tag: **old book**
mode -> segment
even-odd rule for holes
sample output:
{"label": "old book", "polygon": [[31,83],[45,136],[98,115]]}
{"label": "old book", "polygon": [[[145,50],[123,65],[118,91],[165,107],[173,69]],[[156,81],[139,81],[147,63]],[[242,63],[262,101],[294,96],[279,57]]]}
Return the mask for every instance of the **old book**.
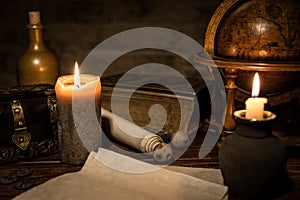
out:
{"label": "old book", "polygon": [[[112,112],[130,121],[130,116],[134,123],[141,126],[145,126],[150,130],[162,130],[172,135],[178,132],[182,134],[190,135],[191,132],[196,132],[199,125],[199,120],[194,120],[198,118],[201,120],[210,116],[210,99],[206,84],[201,78],[187,78],[188,82],[192,89],[186,87],[185,81],[183,81],[177,77],[168,76],[165,80],[161,81],[161,76],[134,75],[129,76],[126,80],[120,83],[121,75],[107,77],[102,79],[102,93],[101,95],[102,107],[110,111],[112,110],[112,103],[114,107]],[[163,106],[165,113],[161,111]],[[146,85],[144,80],[148,80]],[[161,82],[164,84],[156,84]],[[114,94],[114,98],[112,98],[112,94]],[[166,136],[165,140],[169,140]],[[160,124],[165,121],[163,125]]]}

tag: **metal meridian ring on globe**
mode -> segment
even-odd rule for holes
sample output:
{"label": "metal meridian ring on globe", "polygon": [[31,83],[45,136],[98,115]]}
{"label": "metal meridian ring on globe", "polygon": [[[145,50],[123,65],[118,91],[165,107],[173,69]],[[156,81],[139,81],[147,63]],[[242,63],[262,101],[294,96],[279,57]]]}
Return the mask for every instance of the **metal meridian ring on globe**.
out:
{"label": "metal meridian ring on globe", "polygon": [[[224,120],[224,116],[226,104],[226,95],[222,78],[217,68],[210,68],[194,62],[193,61],[195,55],[201,53],[202,57],[212,60],[203,48],[198,42],[186,35],[174,30],[157,27],[143,27],[129,30],[122,32],[111,37],[102,42],[93,49],[86,57],[81,65],[81,73],[85,73],[97,75],[101,77],[111,63],[121,56],[132,51],[146,48],[164,50],[175,54],[183,58],[187,61],[199,72],[206,84],[210,95],[211,103],[211,120],[220,125],[215,131],[216,126],[211,126],[210,123],[208,130],[214,130],[208,132],[205,137],[199,152],[199,157],[201,158],[207,155],[212,149],[217,142],[222,130]],[[122,171],[134,173],[148,172],[148,168],[144,170],[139,168],[139,172],[136,172],[135,169],[124,169],[122,163],[114,164],[101,159],[100,155],[99,161],[112,168]],[[78,134],[84,145],[89,151],[96,151],[100,147],[90,145],[88,140],[85,136],[82,131],[77,129]],[[178,73],[177,71],[167,66],[155,63],[155,70],[159,70],[159,66],[163,72],[169,71],[174,73]],[[97,128],[99,131],[94,133],[94,138],[101,138],[101,127],[98,123]],[[80,113],[76,112],[73,112],[73,118],[80,118]],[[149,65],[144,65],[138,66],[135,68],[145,69],[149,67]],[[126,77],[127,73],[133,73],[130,70],[121,77]],[[91,102],[95,107],[95,103],[93,98],[91,98]],[[110,145],[114,144],[106,138],[105,141],[108,141]],[[182,150],[182,154],[189,148],[187,147]],[[167,79],[167,76],[162,76],[162,79]],[[164,82],[160,80],[159,84],[164,84]],[[154,72],[159,75],[161,71]],[[87,125],[85,125],[88,127],[96,124]],[[185,78],[182,74],[180,78]],[[199,118],[199,108],[197,114]],[[96,112],[95,114],[95,119],[97,119]],[[114,103],[112,100],[112,109]],[[95,112],[94,110],[90,110],[90,112]],[[172,91],[172,87],[168,89]],[[72,104],[74,105],[74,97]],[[102,137],[106,137],[104,133]],[[112,94],[112,99],[115,97]],[[76,127],[76,119],[75,122]]]}

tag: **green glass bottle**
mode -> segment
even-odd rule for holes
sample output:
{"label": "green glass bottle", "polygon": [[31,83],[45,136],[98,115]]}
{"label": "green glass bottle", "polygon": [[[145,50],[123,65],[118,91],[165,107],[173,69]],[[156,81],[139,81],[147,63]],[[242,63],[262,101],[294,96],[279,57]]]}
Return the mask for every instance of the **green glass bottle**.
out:
{"label": "green glass bottle", "polygon": [[29,23],[27,27],[29,34],[29,42],[27,50],[22,54],[18,62],[17,69],[17,84],[20,86],[31,85],[48,84],[55,85],[57,79],[59,74],[59,68],[58,61],[54,54],[48,50],[44,43],[43,38],[43,26],[40,19],[40,11],[31,11],[27,14],[29,14]]}

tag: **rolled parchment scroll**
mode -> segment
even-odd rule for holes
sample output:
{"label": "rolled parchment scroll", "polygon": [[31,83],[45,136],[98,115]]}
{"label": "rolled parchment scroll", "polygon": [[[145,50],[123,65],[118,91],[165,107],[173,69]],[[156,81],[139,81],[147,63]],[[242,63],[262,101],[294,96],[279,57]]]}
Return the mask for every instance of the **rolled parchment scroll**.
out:
{"label": "rolled parchment scroll", "polygon": [[114,114],[103,108],[101,108],[102,118],[107,119],[104,121],[108,121],[109,124],[110,134],[114,139],[135,149],[142,152],[151,155],[158,162],[162,163],[170,161],[172,159],[173,153],[171,148],[168,144],[164,143],[163,139],[159,136],[146,130],[139,126],[130,122],[121,117]]}

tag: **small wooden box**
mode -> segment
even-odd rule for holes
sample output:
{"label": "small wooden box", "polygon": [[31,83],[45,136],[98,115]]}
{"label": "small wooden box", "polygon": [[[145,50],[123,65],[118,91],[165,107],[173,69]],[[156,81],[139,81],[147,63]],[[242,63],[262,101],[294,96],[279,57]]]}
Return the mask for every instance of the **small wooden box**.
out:
{"label": "small wooden box", "polygon": [[[115,86],[121,76],[117,75],[102,79],[102,93],[101,95],[102,107],[111,111],[111,98],[113,90],[117,91],[116,96],[117,101],[115,103],[116,109],[121,117],[127,119],[126,115],[121,114],[128,109],[124,100],[129,93],[133,93],[129,101],[129,112],[132,119],[135,123],[141,126],[147,126],[152,121],[150,128],[159,129],[162,118],[160,115],[155,116],[156,111],[154,108],[154,117],[150,121],[149,110],[153,105],[158,104],[164,107],[167,115],[163,130],[168,132],[175,133],[179,130],[180,121],[184,126],[180,128],[182,133],[188,134],[198,128],[199,124],[193,120],[193,115],[200,112],[200,120],[209,117],[210,111],[210,100],[208,91],[205,82],[200,78],[187,78],[194,91],[192,92],[187,92],[182,84],[177,77],[167,77],[168,81],[176,90],[177,97],[170,89],[158,84],[150,84],[142,85],[135,90],[133,87],[134,83],[140,82],[139,80],[147,78],[148,81],[150,77],[144,77],[147,75],[132,75],[129,81],[126,81],[126,84],[118,84],[118,87]],[[198,98],[198,103],[200,110],[199,112],[195,112],[194,107],[196,98]],[[182,100],[185,103],[181,113],[180,105],[178,99]],[[157,83],[157,79],[162,77],[151,77],[152,83]]]}
{"label": "small wooden box", "polygon": [[4,88],[0,89],[0,126],[1,130],[0,137],[0,164],[23,160],[27,160],[38,157],[45,156],[58,152],[57,125],[55,103],[56,101],[53,86],[49,85],[33,85],[31,86],[9,88]]}

